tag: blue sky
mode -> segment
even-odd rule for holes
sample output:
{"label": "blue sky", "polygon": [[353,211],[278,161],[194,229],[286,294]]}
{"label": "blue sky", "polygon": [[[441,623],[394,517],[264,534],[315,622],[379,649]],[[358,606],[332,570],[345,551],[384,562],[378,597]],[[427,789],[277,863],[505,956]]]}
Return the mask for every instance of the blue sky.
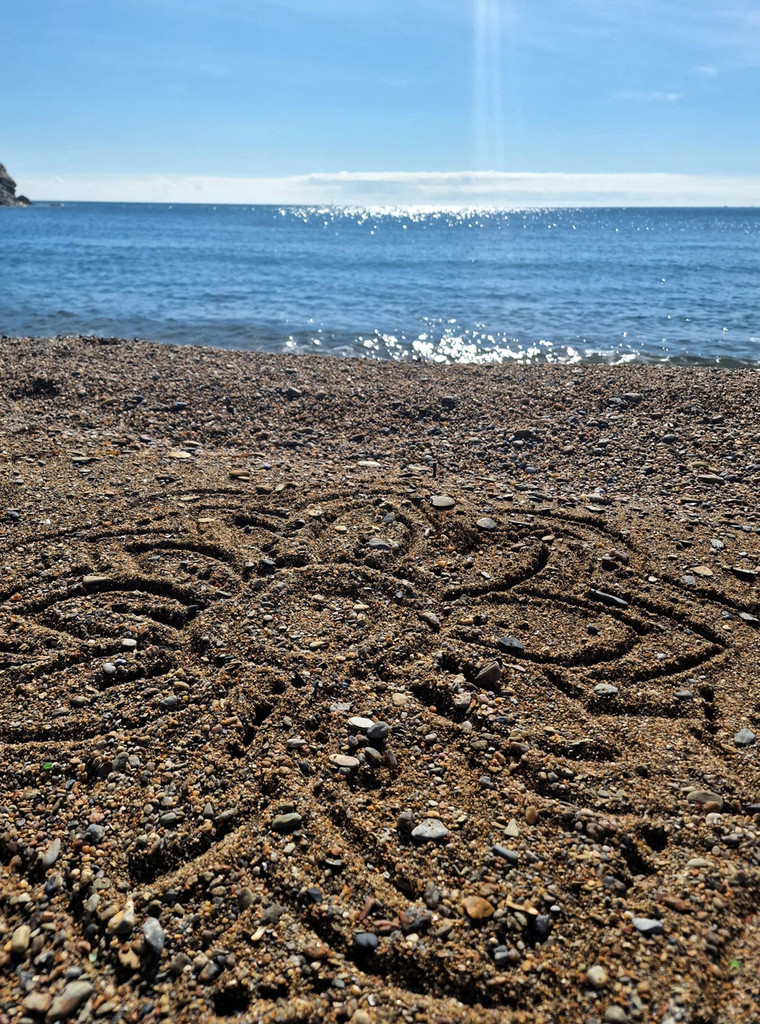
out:
{"label": "blue sky", "polygon": [[[255,200],[352,199],[361,175],[361,195],[403,200],[436,181],[440,200],[475,180],[483,190],[550,189],[550,195],[612,195],[666,191],[742,202],[760,195],[760,0],[274,0],[1,0],[0,93],[4,98],[0,135],[0,156],[25,192],[48,198]],[[474,179],[461,172],[499,172]]]}

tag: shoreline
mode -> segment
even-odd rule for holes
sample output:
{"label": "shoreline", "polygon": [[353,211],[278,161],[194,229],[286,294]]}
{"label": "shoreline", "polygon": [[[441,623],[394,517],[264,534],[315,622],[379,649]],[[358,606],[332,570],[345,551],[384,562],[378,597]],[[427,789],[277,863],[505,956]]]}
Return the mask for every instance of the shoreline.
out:
{"label": "shoreline", "polygon": [[480,365],[387,362],[83,338],[10,339],[0,337],[0,540],[6,577],[0,590],[0,751],[0,908],[4,929],[0,1005],[42,1020],[56,999],[108,1022],[119,1012],[148,1021],[240,1020],[541,1022],[756,1019],[760,1012],[758,725],[760,416],[755,369],[642,364]]}

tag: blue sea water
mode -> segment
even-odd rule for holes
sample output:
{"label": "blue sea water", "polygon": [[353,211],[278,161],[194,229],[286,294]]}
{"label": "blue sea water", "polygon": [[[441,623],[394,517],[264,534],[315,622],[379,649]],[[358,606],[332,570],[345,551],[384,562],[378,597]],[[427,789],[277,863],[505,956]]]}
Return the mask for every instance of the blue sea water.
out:
{"label": "blue sea water", "polygon": [[0,211],[0,333],[15,335],[95,334],[253,350],[314,352],[379,358],[477,362],[497,361],[666,360],[730,363],[760,362],[760,209],[558,209],[468,212],[255,206],[42,203],[28,209]]}

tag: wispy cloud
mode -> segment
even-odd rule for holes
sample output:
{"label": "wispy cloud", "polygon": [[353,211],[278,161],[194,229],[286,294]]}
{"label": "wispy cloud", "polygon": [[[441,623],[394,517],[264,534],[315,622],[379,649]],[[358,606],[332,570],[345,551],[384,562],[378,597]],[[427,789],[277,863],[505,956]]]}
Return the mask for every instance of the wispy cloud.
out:
{"label": "wispy cloud", "polygon": [[678,102],[681,98],[682,94],[677,92],[670,92],[654,90],[648,91],[622,91],[615,93],[615,98],[636,103],[673,103]]}
{"label": "wispy cloud", "polygon": [[548,206],[675,206],[760,205],[760,177],[731,177],[665,174],[508,173],[463,171],[459,172],[402,172],[310,174],[276,178],[241,178],[173,175],[106,175],[85,177],[23,178],[23,192],[44,201],[82,201],[336,205],[371,207],[489,207],[510,208]]}
{"label": "wispy cloud", "polygon": [[699,65],[694,69],[697,74],[707,77],[716,77],[718,73],[716,68],[712,65]]}

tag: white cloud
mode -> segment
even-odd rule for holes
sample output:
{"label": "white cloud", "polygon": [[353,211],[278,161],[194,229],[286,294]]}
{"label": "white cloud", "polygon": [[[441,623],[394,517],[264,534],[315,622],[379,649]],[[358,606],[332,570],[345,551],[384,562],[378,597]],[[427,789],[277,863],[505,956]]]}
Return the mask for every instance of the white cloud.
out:
{"label": "white cloud", "polygon": [[338,205],[370,207],[405,206],[442,207],[641,206],[760,205],[760,177],[739,177],[675,174],[510,173],[465,171],[461,172],[399,172],[311,174],[277,178],[269,177],[245,178],[168,175],[103,175],[84,177],[23,178],[22,192],[40,200],[137,202]]}
{"label": "white cloud", "polygon": [[640,103],[656,103],[660,102],[671,103],[675,103],[681,99],[681,94],[676,92],[669,92],[653,90],[649,91],[628,91],[618,92],[614,95],[618,99]]}
{"label": "white cloud", "polygon": [[694,69],[697,74],[707,77],[716,77],[718,73],[716,68],[711,65],[699,65]]}

